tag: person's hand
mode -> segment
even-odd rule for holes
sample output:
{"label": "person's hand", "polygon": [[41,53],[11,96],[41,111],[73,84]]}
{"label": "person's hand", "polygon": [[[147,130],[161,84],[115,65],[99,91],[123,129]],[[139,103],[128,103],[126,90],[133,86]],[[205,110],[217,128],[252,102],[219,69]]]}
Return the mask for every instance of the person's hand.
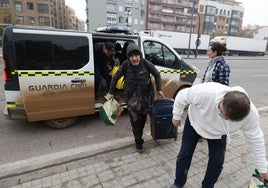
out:
{"label": "person's hand", "polygon": [[181,125],[181,120],[176,120],[172,118],[172,122],[173,126],[178,127],[182,126]]}
{"label": "person's hand", "polygon": [[119,64],[119,59],[117,57],[116,59],[114,55],[111,57],[113,62],[114,62],[114,66],[120,65]]}
{"label": "person's hand", "polygon": [[165,98],[164,94],[163,94],[162,90],[158,91],[157,92],[157,93],[160,99],[161,98]]}
{"label": "person's hand", "polygon": [[114,95],[109,93],[105,95],[105,97],[107,100],[114,99]]}
{"label": "person's hand", "polygon": [[259,173],[259,179],[264,182],[264,180],[268,181],[268,173]]}

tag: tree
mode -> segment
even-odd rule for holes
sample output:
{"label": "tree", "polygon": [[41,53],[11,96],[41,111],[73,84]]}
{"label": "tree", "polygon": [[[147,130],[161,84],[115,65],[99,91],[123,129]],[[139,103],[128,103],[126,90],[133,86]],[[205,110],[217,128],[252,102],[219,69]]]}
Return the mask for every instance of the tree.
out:
{"label": "tree", "polygon": [[253,27],[249,25],[245,27],[240,30],[237,34],[238,37],[253,38],[255,30],[256,30],[256,26],[254,27]]}
{"label": "tree", "polygon": [[11,12],[10,9],[11,8],[2,7],[1,11],[2,13],[0,16],[0,20],[2,20],[4,24],[10,24],[15,25],[16,23],[16,18],[12,16],[10,12]]}

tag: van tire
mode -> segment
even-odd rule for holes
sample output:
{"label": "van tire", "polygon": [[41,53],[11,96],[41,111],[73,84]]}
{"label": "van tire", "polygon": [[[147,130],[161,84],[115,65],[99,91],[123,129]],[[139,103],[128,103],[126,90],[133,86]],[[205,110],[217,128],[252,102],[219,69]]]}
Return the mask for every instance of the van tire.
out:
{"label": "van tire", "polygon": [[69,117],[65,118],[62,118],[50,120],[45,121],[46,126],[50,128],[57,129],[62,129],[67,128],[73,125],[78,119],[78,117]]}

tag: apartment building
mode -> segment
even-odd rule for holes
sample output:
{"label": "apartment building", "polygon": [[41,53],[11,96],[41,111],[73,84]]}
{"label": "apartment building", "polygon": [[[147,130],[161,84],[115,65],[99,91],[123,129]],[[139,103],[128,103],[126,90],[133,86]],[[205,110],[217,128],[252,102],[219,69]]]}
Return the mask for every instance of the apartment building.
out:
{"label": "apartment building", "polygon": [[128,27],[131,31],[137,32],[145,29],[146,25],[146,0],[97,0],[99,1],[86,0],[87,4],[87,19],[86,23],[87,25],[88,31],[94,31],[96,28],[106,26],[115,25],[123,27]]}
{"label": "apartment building", "polygon": [[204,34],[213,35],[211,36],[220,35],[236,36],[237,33],[241,30],[242,26],[243,17],[244,9],[241,5],[241,3],[239,3],[234,0],[199,0],[199,9],[198,11],[201,18],[202,32]]}
{"label": "apartment building", "polygon": [[198,33],[198,29],[202,34],[215,35],[235,35],[241,29],[242,25],[243,14],[244,10],[239,3],[233,0],[147,0],[147,19],[146,28],[150,29],[183,32],[189,32]]}
{"label": "apartment building", "polygon": [[99,1],[86,0],[87,4],[87,26],[89,31],[95,30],[95,28],[105,26],[112,25],[125,26],[129,28],[133,31],[150,30],[160,30],[180,32],[190,32],[203,34],[207,34],[212,36],[219,35],[235,35],[242,28],[243,14],[244,10],[240,3],[239,3],[234,0],[97,0]]}
{"label": "apartment building", "polygon": [[[1,0],[0,9],[0,25],[3,27],[10,24],[15,25],[26,25],[36,27],[36,26],[50,28],[67,29],[71,29],[82,28],[76,19],[69,19],[74,16],[74,12],[71,8],[66,8],[65,0],[18,0],[14,1],[8,0]],[[75,24],[72,22],[75,21]],[[83,25],[83,23],[80,24]],[[72,26],[75,25],[75,27]]]}

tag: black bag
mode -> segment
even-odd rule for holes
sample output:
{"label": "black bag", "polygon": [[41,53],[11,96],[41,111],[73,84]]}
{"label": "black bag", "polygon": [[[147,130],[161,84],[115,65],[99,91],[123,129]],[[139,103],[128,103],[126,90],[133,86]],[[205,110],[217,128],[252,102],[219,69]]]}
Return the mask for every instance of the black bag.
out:
{"label": "black bag", "polygon": [[152,83],[150,82],[146,89],[144,86],[140,86],[138,85],[136,90],[133,95],[128,101],[127,104],[128,108],[141,113],[148,113],[151,109],[153,105],[154,97],[154,91]]}

